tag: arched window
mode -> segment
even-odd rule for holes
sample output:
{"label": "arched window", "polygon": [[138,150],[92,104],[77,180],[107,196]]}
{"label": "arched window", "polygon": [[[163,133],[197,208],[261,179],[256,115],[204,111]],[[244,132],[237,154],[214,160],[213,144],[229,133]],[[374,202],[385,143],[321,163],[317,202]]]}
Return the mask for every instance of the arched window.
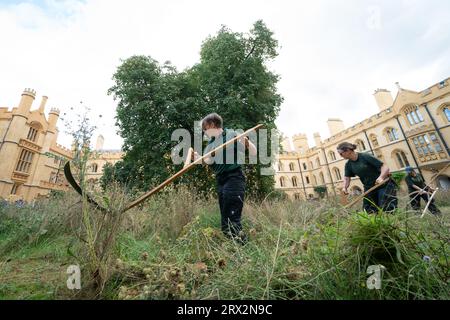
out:
{"label": "arched window", "polygon": [[278,171],[283,171],[284,170],[283,163],[280,161],[278,164]]}
{"label": "arched window", "polygon": [[414,125],[424,121],[424,120],[417,106],[409,106],[403,109],[407,118],[410,124],[410,125]]}
{"label": "arched window", "polygon": [[394,128],[387,128],[386,130],[386,134],[388,142],[391,142],[399,140],[398,131]]}
{"label": "arched window", "polygon": [[306,170],[307,170],[307,168],[306,163],[303,163],[303,169]]}
{"label": "arched window", "polygon": [[297,187],[297,179],[294,175],[294,177],[292,177],[292,183],[293,187]]}
{"label": "arched window", "polygon": [[333,169],[336,180],[338,181],[342,180],[341,174],[339,169],[337,168],[335,168]]}
{"label": "arched window", "polygon": [[14,183],[14,184],[11,190],[11,195],[17,195],[19,193],[19,189],[21,185],[17,183]]}
{"label": "arched window", "polygon": [[334,151],[329,151],[329,159],[330,157],[331,161],[335,161],[336,160],[336,156]]}
{"label": "arched window", "polygon": [[363,193],[361,189],[362,188],[357,187],[359,186],[354,186],[351,190],[351,194],[355,196],[360,195]]}
{"label": "arched window", "polygon": [[450,109],[448,106],[444,108],[443,111],[446,118],[449,123],[450,121]]}
{"label": "arched window", "polygon": [[395,157],[398,163],[399,167],[399,168],[403,168],[407,166],[410,166],[410,164],[405,153],[402,151],[396,151],[395,153]]}
{"label": "arched window", "polygon": [[30,172],[30,170],[34,155],[34,153],[28,150],[24,149],[22,149],[16,167],[16,171],[18,171],[28,173]]}
{"label": "arched window", "polygon": [[281,187],[285,187],[286,185],[285,179],[286,178],[282,177],[280,179],[280,185]]}
{"label": "arched window", "polygon": [[296,200],[300,200],[300,194],[299,193],[295,193],[294,195],[294,199]]}
{"label": "arched window", "polygon": [[98,170],[98,166],[95,162],[92,166],[92,172],[96,173]]}
{"label": "arched window", "polygon": [[314,185],[315,185],[319,184],[317,183],[317,179],[315,175],[313,175],[313,181]]}
{"label": "arched window", "polygon": [[313,167],[313,163],[310,161],[309,163],[310,169],[311,169],[315,168]]}
{"label": "arched window", "polygon": [[320,178],[321,184],[325,184],[325,181],[324,176],[322,172],[320,172],[319,176]]}
{"label": "arched window", "polygon": [[363,151],[367,149],[366,148],[364,142],[361,140],[357,140],[355,143],[357,147],[358,152],[359,151]]}
{"label": "arched window", "polygon": [[319,168],[321,164],[320,163],[320,159],[317,157],[315,161],[316,161],[316,166]]}
{"label": "arched window", "polygon": [[291,162],[289,165],[290,171],[294,171],[294,170],[295,166],[294,168],[294,163]]}
{"label": "arched window", "polygon": [[27,137],[28,140],[35,142],[37,138],[38,134],[38,130],[36,128],[32,127],[30,127]]}
{"label": "arched window", "polygon": [[370,141],[371,139],[372,144],[374,147],[378,147],[379,145],[377,137],[375,134],[371,134],[370,137]]}
{"label": "arched window", "polygon": [[304,177],[306,178],[306,183],[309,184],[310,184],[310,180],[308,176]]}

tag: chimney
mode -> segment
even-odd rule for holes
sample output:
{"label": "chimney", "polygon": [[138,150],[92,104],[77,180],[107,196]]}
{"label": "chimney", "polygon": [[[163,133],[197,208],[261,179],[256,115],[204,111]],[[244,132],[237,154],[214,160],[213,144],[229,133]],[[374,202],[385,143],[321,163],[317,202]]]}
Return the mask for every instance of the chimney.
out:
{"label": "chimney", "polygon": [[316,147],[319,147],[322,143],[320,133],[317,133],[317,132],[313,134]]}
{"label": "chimney", "polygon": [[29,112],[33,102],[35,99],[36,93],[33,89],[27,88],[23,90],[22,96],[19,104],[18,111],[20,113],[27,113]]}
{"label": "chimney", "polygon": [[329,126],[330,135],[332,136],[344,130],[345,129],[344,126],[343,121],[340,119],[335,118],[331,118],[327,120],[328,128]]}
{"label": "chimney", "polygon": [[374,95],[376,102],[380,110],[381,111],[385,110],[393,105],[393,99],[390,91],[385,89],[379,89],[375,90]]}
{"label": "chimney", "polygon": [[97,138],[96,144],[96,148],[94,149],[98,150],[102,150],[103,149],[104,141],[104,137],[101,135],[100,134]]}
{"label": "chimney", "polygon": [[47,96],[43,96],[41,102],[39,109],[39,113],[43,114],[45,110],[45,106],[48,99],[48,97]]}
{"label": "chimney", "polygon": [[294,135],[292,141],[293,139],[294,150],[299,153],[302,154],[304,154],[309,148],[309,147],[306,134],[296,134],[298,135]]}

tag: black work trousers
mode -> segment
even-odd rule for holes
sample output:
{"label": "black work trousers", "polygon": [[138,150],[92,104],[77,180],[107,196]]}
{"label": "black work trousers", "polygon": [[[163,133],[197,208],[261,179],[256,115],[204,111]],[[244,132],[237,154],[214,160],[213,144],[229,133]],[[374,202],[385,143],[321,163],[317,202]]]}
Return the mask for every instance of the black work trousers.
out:
{"label": "black work trousers", "polygon": [[391,178],[385,185],[380,187],[371,192],[364,198],[363,203],[363,209],[368,213],[377,213],[380,209],[386,212],[393,212],[397,208],[398,204],[398,200],[396,195],[397,187],[394,181]]}
{"label": "black work trousers", "polygon": [[219,203],[221,215],[221,229],[225,235],[234,237],[238,236],[241,237],[240,233],[242,230],[241,219],[245,193],[245,177],[241,169],[239,168],[230,172],[225,172],[217,177],[217,186]]}

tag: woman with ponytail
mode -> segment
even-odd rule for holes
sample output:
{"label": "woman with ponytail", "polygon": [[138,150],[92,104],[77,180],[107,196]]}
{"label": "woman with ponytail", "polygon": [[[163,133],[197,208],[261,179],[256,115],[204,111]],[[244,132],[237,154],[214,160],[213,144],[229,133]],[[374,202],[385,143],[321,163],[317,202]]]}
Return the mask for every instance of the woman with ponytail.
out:
{"label": "woman with ponytail", "polygon": [[[392,211],[397,208],[396,185],[394,181],[390,177],[390,171],[388,166],[378,159],[371,155],[366,153],[360,153],[356,151],[356,145],[344,141],[337,146],[337,151],[343,158],[348,160],[345,165],[344,184],[343,190],[344,194],[348,194],[348,189],[352,177],[358,176],[364,186],[365,192],[377,184],[380,184],[380,187],[367,194],[363,201],[363,210],[369,213],[376,213],[381,209],[384,211]],[[383,183],[388,177],[389,181]]]}

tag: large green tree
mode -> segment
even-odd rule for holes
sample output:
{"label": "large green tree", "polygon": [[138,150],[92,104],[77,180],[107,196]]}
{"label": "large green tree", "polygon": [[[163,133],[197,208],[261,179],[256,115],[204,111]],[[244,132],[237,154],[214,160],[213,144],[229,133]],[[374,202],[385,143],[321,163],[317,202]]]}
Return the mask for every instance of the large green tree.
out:
{"label": "large green tree", "polygon": [[[200,62],[180,73],[170,63],[160,64],[149,56],[134,56],[127,59],[119,66],[113,78],[116,84],[108,90],[118,102],[116,121],[124,141],[124,150],[126,154],[123,160],[107,170],[103,180],[104,186],[112,179],[142,189],[146,189],[162,181],[182,167],[173,165],[170,158],[170,151],[176,143],[171,141],[171,133],[178,128],[186,128],[193,137],[194,121],[198,121],[208,113],[217,112],[223,117],[225,127],[247,129],[261,123],[268,129],[276,128],[274,122],[278,114],[282,98],[277,92],[276,85],[279,77],[267,69],[267,62],[277,56],[278,43],[271,32],[262,21],[257,21],[248,34],[236,33],[223,26],[215,36],[208,37],[201,46]],[[249,193],[254,196],[262,197],[273,189],[273,177],[259,175],[260,165],[247,165],[245,169],[247,173]],[[182,183],[189,183],[199,191],[210,192],[214,184],[210,170],[199,167],[193,170],[177,182]]]}

